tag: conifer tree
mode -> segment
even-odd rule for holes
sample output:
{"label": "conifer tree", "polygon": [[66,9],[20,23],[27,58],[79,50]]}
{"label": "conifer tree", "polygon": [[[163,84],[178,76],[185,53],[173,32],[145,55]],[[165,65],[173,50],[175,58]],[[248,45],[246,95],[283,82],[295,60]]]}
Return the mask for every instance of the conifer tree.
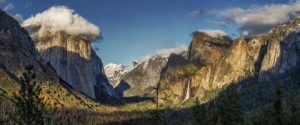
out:
{"label": "conifer tree", "polygon": [[218,99],[217,104],[217,110],[215,115],[217,115],[217,119],[216,120],[218,125],[239,125],[243,123],[243,111],[242,106],[241,99],[236,86],[230,85],[223,91]]}
{"label": "conifer tree", "polygon": [[41,91],[41,89],[39,85],[34,81],[35,77],[36,77],[32,70],[34,66],[26,66],[25,68],[26,72],[22,74],[21,78],[20,79],[20,89],[18,93],[14,93],[16,110],[15,115],[15,119],[17,124],[28,125],[43,125],[44,123],[44,116],[43,114],[44,110],[44,106],[42,102],[42,98],[39,96]]}
{"label": "conifer tree", "polygon": [[282,122],[282,93],[280,87],[280,83],[278,82],[276,82],[275,90],[275,94],[276,94],[275,100],[273,104],[273,121],[275,123],[271,123],[275,125],[280,125],[284,124]]}
{"label": "conifer tree", "polygon": [[3,110],[4,110],[2,105],[3,99],[2,100],[2,95],[0,93],[0,124],[4,124],[3,117],[5,117],[1,115],[3,115]]}
{"label": "conifer tree", "polygon": [[195,102],[194,100],[195,106],[193,108],[194,124],[197,125],[203,125],[205,124],[206,116],[206,111],[205,106],[203,103],[201,106],[199,99],[200,98],[196,98]]}
{"label": "conifer tree", "polygon": [[300,123],[300,106],[298,101],[297,98],[294,86],[291,86],[288,91],[288,98],[287,102],[289,109],[290,116],[289,120],[289,124],[292,125],[299,125]]}

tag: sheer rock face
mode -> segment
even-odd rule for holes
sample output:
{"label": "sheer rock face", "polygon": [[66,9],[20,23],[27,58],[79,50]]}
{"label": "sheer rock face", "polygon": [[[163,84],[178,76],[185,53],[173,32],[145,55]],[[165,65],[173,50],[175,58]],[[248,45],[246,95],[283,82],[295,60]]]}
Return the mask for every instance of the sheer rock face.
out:
{"label": "sheer rock face", "polygon": [[35,40],[36,48],[42,57],[53,66],[57,73],[60,77],[74,88],[84,93],[93,98],[101,100],[102,97],[109,98],[115,97],[116,94],[113,88],[109,83],[105,75],[102,62],[91,47],[91,42],[85,39],[80,36],[73,36],[63,32],[52,33],[48,33],[43,35],[42,37]]}
{"label": "sheer rock face", "polygon": [[207,35],[204,33],[198,32],[194,34],[193,41],[190,46],[189,51],[189,61],[193,62],[195,64],[201,65],[205,65],[213,63],[222,57],[223,57],[231,43],[231,40],[226,37],[227,36],[219,37],[212,37],[208,35]]}
{"label": "sheer rock face", "polygon": [[300,58],[299,52],[300,48],[299,43],[300,45],[300,17],[298,16],[286,24],[283,24],[276,27],[272,29],[266,34],[261,38],[265,40],[267,48],[265,52],[265,55],[262,61],[261,69],[259,78],[261,79],[259,80],[271,80],[270,74],[271,75],[283,74],[286,71],[294,67],[298,64],[299,64]]}
{"label": "sheer rock face", "polygon": [[127,84],[129,85],[128,89],[125,90],[121,88],[116,87],[119,92],[122,95],[126,97],[135,96],[148,96],[155,92],[158,82],[160,78],[162,68],[166,65],[167,61],[167,58],[162,57],[158,55],[152,57],[144,62],[141,63],[133,69],[120,78],[122,79],[121,83],[123,84]]}
{"label": "sheer rock face", "polygon": [[73,89],[66,85],[64,82],[60,81],[60,77],[56,74],[55,69],[50,66],[39,54],[35,48],[34,44],[26,30],[21,27],[18,22],[4,12],[0,10],[0,80],[1,78],[0,85],[1,93],[8,98],[14,98],[13,95],[19,88],[18,80],[25,71],[25,67],[29,65],[33,65],[33,71],[36,76],[36,82],[41,83],[42,95],[44,97],[44,101],[47,106],[54,107],[68,107],[89,108],[93,105],[97,105],[94,101],[80,93],[73,91]]}
{"label": "sheer rock face", "polygon": [[226,56],[219,60],[215,63],[214,64],[202,67],[198,70],[192,78],[193,88],[197,89],[200,88],[200,91],[195,91],[196,95],[201,95],[201,91],[203,91],[207,91],[216,89],[220,89],[224,86],[248,76],[252,75],[253,72],[254,74],[255,69],[254,65],[255,61],[252,56],[248,54],[249,45],[246,41],[242,40],[237,40],[235,41],[234,41],[228,52]]}
{"label": "sheer rock face", "polygon": [[28,34],[25,29],[21,28],[21,27],[18,22],[4,12],[0,10],[0,64],[1,68],[5,68],[8,72],[12,73],[18,77],[21,76],[24,71],[24,67],[28,65],[33,65],[34,67],[33,71],[37,73],[37,78],[44,81],[58,81],[59,77],[55,74],[55,71],[50,67],[47,64],[39,55],[34,46],[34,42],[33,42]]}
{"label": "sheer rock face", "polygon": [[[240,39],[233,41],[228,47],[218,46],[220,44],[206,44],[209,43],[214,43],[215,39],[204,36],[205,35],[194,36],[190,49],[189,58],[185,65],[167,65],[171,70],[167,71],[163,76],[160,81],[161,86],[159,96],[161,102],[166,101],[166,97],[170,101],[177,103],[182,102],[185,96],[189,79],[191,79],[191,95],[194,97],[204,98],[203,97],[207,91],[212,91],[220,89],[229,84],[236,83],[241,80],[258,74],[258,80],[267,80],[271,81],[273,77],[284,73],[288,70],[296,66],[300,61],[300,46],[299,48],[300,40],[300,18],[297,17],[286,24],[279,25],[272,29],[267,33],[260,36],[253,37],[247,41]],[[188,63],[193,64],[198,66],[195,72],[190,74],[182,73],[184,68]],[[224,38],[222,43],[228,43]],[[182,60],[186,60],[183,57]]]}
{"label": "sheer rock face", "polygon": [[194,70],[198,68],[194,65],[189,63],[188,59],[186,56],[177,54],[173,54],[169,57],[167,65],[163,68],[161,75],[161,78],[159,82],[159,98],[162,99],[158,101],[163,101],[180,102],[184,99],[185,93],[186,88],[187,90],[187,84],[191,75],[195,72]]}

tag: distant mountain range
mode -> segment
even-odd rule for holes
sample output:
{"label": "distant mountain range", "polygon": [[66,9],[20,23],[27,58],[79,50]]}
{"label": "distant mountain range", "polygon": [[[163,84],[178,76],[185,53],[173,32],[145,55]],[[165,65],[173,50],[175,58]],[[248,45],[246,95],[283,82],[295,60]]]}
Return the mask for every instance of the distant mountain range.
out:
{"label": "distant mountain range", "polygon": [[[194,32],[192,41],[189,47],[188,51],[183,51],[182,53],[172,54],[166,57],[162,58],[156,55],[126,71],[126,66],[115,66],[116,68],[109,68],[105,70],[109,73],[111,83],[117,88],[120,83],[126,84],[118,92],[125,96],[147,96],[154,97],[158,86],[159,100],[162,103],[166,102],[181,103],[186,101],[190,98],[199,98],[203,102],[208,101],[215,97],[218,93],[229,85],[237,85],[241,88],[240,92],[244,94],[243,98],[247,100],[246,97],[251,96],[256,96],[265,92],[266,94],[260,97],[264,99],[260,105],[268,104],[271,96],[273,91],[267,91],[276,85],[274,83],[278,77],[286,76],[288,72],[291,76],[299,68],[300,54],[300,17],[298,16],[286,23],[282,24],[276,26],[266,33],[244,39],[240,38],[233,40],[223,32],[210,30],[211,31],[200,31]],[[283,87],[288,87],[293,81],[285,79],[285,83],[281,83]],[[253,103],[261,100],[255,100],[244,102],[248,105],[256,105]],[[111,63],[106,67],[114,67]],[[119,75],[111,75],[112,72]],[[268,87],[265,87],[268,82]],[[296,87],[295,89],[300,89]]]}
{"label": "distant mountain range", "polygon": [[[297,78],[297,70],[299,66],[300,56],[300,16],[296,17],[292,20],[284,24],[277,25],[266,33],[245,39],[240,38],[233,40],[224,33],[219,31],[198,31],[193,34],[193,38],[188,50],[175,51],[170,53],[156,54],[151,57],[139,62],[135,62],[128,66],[113,64],[109,64],[104,67],[100,59],[91,47],[91,40],[79,35],[72,35],[67,32],[45,32],[32,40],[30,36],[32,29],[25,26],[21,27],[19,23],[4,12],[0,10],[0,71],[2,80],[0,86],[6,96],[11,97],[13,92],[17,89],[18,78],[24,71],[25,65],[33,65],[39,81],[45,84],[44,90],[51,106],[69,106],[90,107],[98,102],[106,102],[123,97],[154,97],[158,95],[160,103],[170,102],[179,104],[187,101],[192,98],[200,98],[201,102],[206,102],[214,98],[218,92],[230,85],[238,85],[240,89],[240,93],[244,94],[243,100],[250,94],[256,96],[263,93],[267,93],[259,99],[263,98],[261,105],[267,104],[271,91],[267,91],[273,86],[272,82],[276,81],[275,79],[288,74]],[[283,79],[287,82],[292,83],[293,78],[288,79]],[[246,101],[247,105],[252,105],[250,101]],[[280,83],[287,88],[288,84]],[[264,83],[269,83],[267,87]]]}

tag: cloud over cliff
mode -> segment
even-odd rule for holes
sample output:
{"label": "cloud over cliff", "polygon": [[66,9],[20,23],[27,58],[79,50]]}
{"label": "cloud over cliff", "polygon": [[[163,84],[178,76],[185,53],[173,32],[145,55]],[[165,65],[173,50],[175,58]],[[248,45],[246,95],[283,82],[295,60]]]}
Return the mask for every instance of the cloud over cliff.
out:
{"label": "cloud over cliff", "polygon": [[154,56],[160,56],[164,58],[165,58],[169,57],[172,53],[177,54],[179,54],[184,51],[187,51],[188,47],[186,45],[182,44],[177,44],[175,48],[165,48],[157,50],[155,53],[151,54],[149,54],[137,60],[138,62],[142,62],[145,61]]}
{"label": "cloud over cliff", "polygon": [[241,35],[244,36],[249,36],[259,34],[264,32],[268,30],[273,26],[280,23],[283,23],[289,20],[290,18],[300,14],[300,0],[294,0],[286,4],[269,4],[262,6],[251,6],[248,8],[231,8],[219,11],[217,15],[223,18],[219,21],[226,25],[230,24],[239,25],[239,30]]}
{"label": "cloud over cliff", "polygon": [[23,27],[25,27],[34,39],[40,37],[42,37],[44,33],[48,32],[55,33],[61,31],[65,32],[71,35],[80,35],[92,41],[99,37],[100,36],[100,32],[99,28],[95,25],[91,23],[76,13],[74,12],[75,11],[64,6],[54,6],[45,11],[41,13],[39,13],[25,20],[22,24]]}
{"label": "cloud over cliff", "polygon": [[200,29],[196,32],[200,32],[204,33],[209,36],[215,38],[221,38],[225,36],[227,36],[227,35],[224,31],[220,30],[206,29]]}
{"label": "cloud over cliff", "polygon": [[182,52],[187,50],[189,48],[187,46],[183,44],[180,44],[178,45],[174,48],[166,48],[158,50],[157,49],[156,55],[158,55],[162,57],[169,57],[172,53],[177,54],[181,53]]}

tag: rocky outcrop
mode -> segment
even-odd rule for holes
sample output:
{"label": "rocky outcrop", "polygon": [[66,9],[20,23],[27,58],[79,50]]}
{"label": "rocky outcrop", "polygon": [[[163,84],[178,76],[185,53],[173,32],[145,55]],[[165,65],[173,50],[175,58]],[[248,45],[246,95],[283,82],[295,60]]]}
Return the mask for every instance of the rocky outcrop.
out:
{"label": "rocky outcrop", "polygon": [[133,69],[120,78],[122,79],[122,81],[123,85],[124,83],[129,85],[129,87],[128,89],[123,91],[119,91],[120,94],[126,97],[135,96],[150,96],[156,89],[158,82],[160,78],[160,74],[162,69],[166,64],[167,62],[167,58],[162,57],[158,55],[156,55],[145,61],[141,63]]}
{"label": "rocky outcrop", "polygon": [[267,33],[265,35],[261,36],[261,42],[265,43],[266,45],[265,55],[261,63],[263,63],[261,65],[260,80],[269,80],[271,79],[267,76],[270,75],[282,74],[286,71],[294,67],[299,63],[300,59],[299,53],[300,47],[299,48],[300,40],[299,38],[300,34],[300,16],[297,17],[285,24],[278,25],[278,26],[272,29]]}
{"label": "rocky outcrop", "polygon": [[9,16],[4,12],[0,10],[0,49],[0,65],[5,68],[10,72],[16,75],[16,76],[20,76],[24,71],[24,67],[28,65],[33,65],[35,66],[33,70],[37,73],[39,79],[44,80],[51,80],[58,81],[58,77],[56,75],[54,70],[50,67],[47,64],[39,55],[35,48],[34,43],[31,39],[26,30],[20,27],[19,23]]}
{"label": "rocky outcrop", "polygon": [[[159,93],[160,101],[170,101],[178,103],[186,100],[187,89],[191,88],[191,97],[199,97],[204,102],[208,92],[213,91],[222,90],[226,85],[237,83],[242,80],[254,76],[258,76],[260,80],[265,80],[270,81],[272,80],[270,76],[277,76],[296,66],[299,62],[300,52],[299,54],[300,32],[299,33],[300,25],[300,17],[296,17],[296,18],[285,24],[278,25],[265,34],[251,38],[247,40],[239,39],[234,40],[231,44],[230,40],[208,37],[204,33],[194,34],[193,40],[190,47],[189,58],[184,65],[180,64],[176,66],[174,64],[165,66],[169,67],[169,71],[165,72],[160,81],[161,87]],[[195,71],[189,72],[184,73],[184,69],[191,65],[196,65],[197,67]],[[182,60],[186,60],[183,57]]]}
{"label": "rocky outcrop", "polygon": [[43,35],[35,40],[36,48],[40,54],[43,58],[45,60],[55,69],[58,75],[75,89],[80,91],[95,99],[102,100],[102,98],[108,99],[113,98],[117,95],[116,94],[113,88],[109,83],[105,75],[102,62],[91,47],[91,41],[87,40],[80,36],[74,36],[69,34],[65,32],[59,32],[53,33],[47,32],[49,33]]}
{"label": "rocky outcrop", "polygon": [[82,17],[73,10],[68,8],[64,6],[54,6],[43,12],[37,14],[27,19],[22,22],[22,26],[27,30],[35,42],[35,46],[42,58],[48,62],[56,71],[59,76],[66,82],[76,90],[81,92],[99,101],[101,101],[117,97],[113,87],[109,84],[104,72],[103,66],[102,62],[91,47],[91,43],[101,36],[100,29],[95,25],[91,23],[83,17]]}
{"label": "rocky outcrop", "polygon": [[36,75],[35,81],[42,87],[41,96],[43,96],[45,104],[50,107],[69,107],[88,108],[96,104],[94,101],[87,97],[82,94],[75,91],[61,80],[54,69],[42,58],[36,50],[35,45],[26,30],[21,27],[18,22],[4,12],[0,10],[0,74],[0,87],[2,96],[5,96],[10,99],[14,99],[13,95],[19,88],[19,78],[25,71],[25,67],[29,65],[34,66],[33,71]]}
{"label": "rocky outcrop", "polygon": [[193,36],[193,41],[190,45],[189,50],[189,61],[199,65],[205,65],[213,63],[219,59],[224,56],[227,50],[230,46],[231,42],[231,40],[226,36],[213,37],[206,34],[202,32],[195,32]]}

